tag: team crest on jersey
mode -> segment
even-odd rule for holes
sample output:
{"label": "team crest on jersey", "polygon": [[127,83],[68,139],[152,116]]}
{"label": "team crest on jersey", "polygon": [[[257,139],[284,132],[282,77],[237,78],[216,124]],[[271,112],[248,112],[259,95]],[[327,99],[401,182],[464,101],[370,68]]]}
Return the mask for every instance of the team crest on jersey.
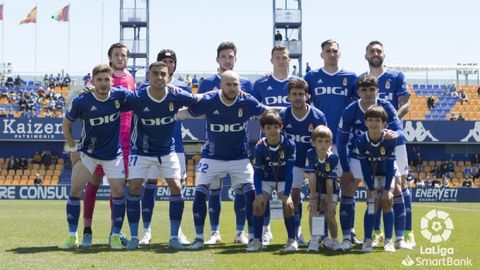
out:
{"label": "team crest on jersey", "polygon": [[380,151],[381,155],[385,155],[385,148],[382,146],[380,149]]}
{"label": "team crest on jersey", "polygon": [[174,106],[173,102],[170,102],[169,105],[169,111],[174,111]]}
{"label": "team crest on jersey", "polygon": [[329,172],[331,168],[330,169],[330,165],[327,161],[325,164],[325,171],[328,172]]}
{"label": "team crest on jersey", "polygon": [[120,107],[120,104],[118,100],[115,100],[114,102],[116,110],[117,109],[121,108]]}
{"label": "team crest on jersey", "polygon": [[285,157],[284,151],[283,150],[279,152],[279,155],[280,159],[284,159]]}
{"label": "team crest on jersey", "polygon": [[310,124],[308,127],[308,131],[311,132],[313,131],[313,124]]}
{"label": "team crest on jersey", "polygon": [[238,116],[239,118],[243,116],[243,108],[239,108],[238,111]]}
{"label": "team crest on jersey", "polygon": [[390,81],[391,80],[387,80],[385,83],[385,87],[386,89],[390,89],[390,84],[391,86]]}
{"label": "team crest on jersey", "polygon": [[343,86],[347,86],[348,82],[348,78],[345,77],[343,80]]}

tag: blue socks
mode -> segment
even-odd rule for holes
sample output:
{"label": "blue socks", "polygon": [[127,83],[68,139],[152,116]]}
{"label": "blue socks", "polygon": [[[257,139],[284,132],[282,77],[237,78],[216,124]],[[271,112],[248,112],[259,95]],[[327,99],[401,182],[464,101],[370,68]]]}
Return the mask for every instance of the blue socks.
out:
{"label": "blue socks", "polygon": [[[364,219],[364,229],[365,239],[372,239],[375,215],[374,213],[370,214],[368,212],[368,208],[365,212]],[[385,219],[385,214],[384,217]],[[345,234],[344,237],[345,239]],[[349,237],[348,239],[350,239]]]}
{"label": "blue socks", "polygon": [[403,189],[402,191],[404,199],[406,216],[405,221],[405,230],[408,231],[412,231],[412,198],[410,189],[406,188],[408,189]]}
{"label": "blue socks", "polygon": [[219,229],[219,222],[221,210],[221,188],[217,189],[214,189],[210,190],[209,197],[209,207],[208,211],[210,219],[211,232],[217,231],[218,233]]}
{"label": "blue socks", "polygon": [[170,236],[173,237],[177,237],[178,235],[184,209],[184,199],[181,193],[177,195],[171,195],[170,198],[169,212],[170,222]]}
{"label": "blue socks", "polygon": [[151,183],[147,182],[145,185],[144,191],[142,199],[142,217],[144,230],[150,228],[151,220],[152,220],[153,212],[155,204],[155,195],[157,190],[157,186],[155,183]]}
{"label": "blue socks", "polygon": [[[253,202],[255,197],[255,193],[253,184],[249,183],[242,185],[242,188],[245,195],[239,197],[244,197],[245,204],[244,208],[248,226],[248,231],[250,235],[253,235],[255,231],[254,229],[253,216]],[[263,227],[263,218],[261,223]],[[238,222],[239,221],[237,216],[237,222]],[[237,229],[239,224],[237,223],[237,227]]]}
{"label": "blue socks", "polygon": [[236,230],[237,232],[245,230],[244,229],[246,217],[245,193],[243,189],[236,189],[235,192],[234,209],[236,217]]}
{"label": "blue socks", "polygon": [[298,208],[296,212],[294,212],[295,230],[295,235],[299,236],[299,229],[301,225],[302,213],[302,202],[300,201],[298,205]]}
{"label": "blue socks", "polygon": [[125,201],[124,196],[120,197],[112,197],[112,202],[113,206],[112,207],[113,223],[112,234],[114,235],[118,235],[120,234],[124,219],[125,213]]}
{"label": "blue socks", "polygon": [[196,187],[193,204],[193,216],[195,228],[195,233],[196,231],[197,238],[201,236],[203,237],[204,231],[204,225],[207,212],[206,199],[207,195],[209,191],[208,187],[205,185],[200,185]]}
{"label": "blue socks", "polygon": [[262,230],[264,220],[264,216],[263,215],[261,216],[253,216],[254,230],[254,238],[257,239],[262,239],[262,235],[263,229]]}
{"label": "blue socks", "polygon": [[267,201],[266,206],[264,217],[263,226],[265,227],[270,225],[270,206],[269,201]]}
{"label": "blue socks", "polygon": [[297,235],[295,233],[295,217],[293,216],[289,217],[284,217],[284,222],[286,227],[287,233],[289,239],[297,239]]}
{"label": "blue socks", "polygon": [[351,223],[352,219],[351,216],[355,214],[354,209],[354,197],[342,196],[341,202],[340,205],[340,222],[344,239],[350,239],[351,235],[351,229],[354,225]]}
{"label": "blue socks", "polygon": [[69,196],[69,199],[67,200],[66,209],[67,220],[70,234],[75,234],[75,236],[77,232],[78,222],[80,214],[80,199],[79,197]]}
{"label": "blue socks", "polygon": [[383,218],[385,235],[385,239],[392,239],[393,233],[393,229],[394,215],[393,211],[389,211],[391,212],[383,212]]}
{"label": "blue socks", "polygon": [[129,194],[127,194],[127,200],[126,205],[127,213],[127,217],[130,229],[130,234],[132,238],[138,238],[138,228],[140,217],[140,201],[141,197],[140,196],[136,196]]}
{"label": "blue socks", "polygon": [[405,221],[406,217],[404,199],[403,195],[399,195],[401,196],[394,197],[394,201],[393,208],[394,212],[395,228],[395,235],[397,239],[402,238],[404,234],[405,230]]}
{"label": "blue socks", "polygon": [[375,231],[380,231],[381,229],[381,223],[382,211],[380,207],[375,213],[374,230]]}

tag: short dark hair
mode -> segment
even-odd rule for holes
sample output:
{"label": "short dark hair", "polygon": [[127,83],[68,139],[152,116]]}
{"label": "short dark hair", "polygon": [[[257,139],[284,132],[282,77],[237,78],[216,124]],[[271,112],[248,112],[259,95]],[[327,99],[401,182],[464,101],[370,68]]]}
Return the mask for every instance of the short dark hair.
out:
{"label": "short dark hair", "polygon": [[273,110],[270,110],[261,116],[260,120],[260,124],[263,129],[266,125],[277,125],[282,126],[283,124],[282,119],[277,111]]}
{"label": "short dark hair", "polygon": [[308,83],[302,78],[298,78],[298,77],[289,81],[288,86],[288,95],[289,93],[290,95],[291,89],[296,88],[304,89],[306,94],[308,90]]}
{"label": "short dark hair", "polygon": [[94,67],[92,71],[92,77],[96,77],[95,76],[100,73],[106,72],[110,74],[110,77],[113,73],[113,71],[111,67],[107,65],[103,64],[99,64]]}
{"label": "short dark hair", "polygon": [[374,40],[374,41],[369,42],[366,48],[366,51],[368,51],[369,47],[376,45],[380,45],[383,49],[383,44],[379,41],[378,40]]}
{"label": "short dark hair", "polygon": [[377,105],[373,105],[369,107],[365,113],[364,118],[364,120],[367,120],[367,118],[380,118],[384,124],[385,122],[386,124],[388,117],[387,113],[385,110],[382,106]]}
{"label": "short dark hair", "polygon": [[149,69],[149,70],[153,68],[153,67],[168,68],[166,64],[165,63],[161,61],[156,61],[158,62],[154,62],[150,64]]}
{"label": "short dark hair", "polygon": [[121,43],[115,43],[111,45],[108,51],[108,56],[111,57],[112,55],[113,49],[118,48],[125,48],[127,51],[127,58],[130,55],[129,50],[127,46]]}
{"label": "short dark hair", "polygon": [[336,44],[338,48],[340,47],[338,42],[332,39],[328,39],[321,43],[321,45],[322,51],[327,45],[331,45]]}
{"label": "short dark hair", "polygon": [[232,42],[231,41],[228,41],[220,43],[218,47],[217,48],[217,57],[219,57],[221,51],[228,49],[230,49],[234,51],[234,55],[236,55],[237,51],[236,45]]}
{"label": "short dark hair", "polygon": [[373,86],[378,88],[378,80],[376,77],[365,74],[363,74],[357,79],[356,83],[357,89],[361,87],[371,87]]}
{"label": "short dark hair", "polygon": [[281,45],[277,45],[273,47],[271,51],[271,55],[273,56],[273,53],[276,51],[287,51],[288,53],[288,48],[285,46]]}

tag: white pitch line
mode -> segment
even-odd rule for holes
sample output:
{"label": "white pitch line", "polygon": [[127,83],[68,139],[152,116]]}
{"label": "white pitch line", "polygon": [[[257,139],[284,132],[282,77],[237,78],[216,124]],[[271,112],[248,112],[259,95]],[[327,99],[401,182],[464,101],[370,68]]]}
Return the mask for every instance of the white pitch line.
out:
{"label": "white pitch line", "polygon": [[442,206],[434,204],[425,204],[413,203],[412,205],[416,207],[432,208],[436,208],[452,210],[458,211],[473,212],[480,212],[480,209],[466,208],[454,207],[446,206]]}

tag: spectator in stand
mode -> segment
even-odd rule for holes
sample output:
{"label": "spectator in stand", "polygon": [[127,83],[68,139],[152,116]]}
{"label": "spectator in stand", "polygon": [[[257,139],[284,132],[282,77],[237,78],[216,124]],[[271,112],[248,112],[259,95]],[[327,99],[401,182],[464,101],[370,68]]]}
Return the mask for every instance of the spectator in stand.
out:
{"label": "spectator in stand", "polygon": [[185,81],[190,88],[192,87],[192,79],[188,73],[186,76],[186,77]]}
{"label": "spectator in stand", "polygon": [[192,87],[194,87],[198,88],[199,84],[199,82],[195,74],[192,79]]}
{"label": "spectator in stand", "polygon": [[480,169],[477,169],[476,173],[473,175],[473,182],[474,182],[478,179],[480,178]]}
{"label": "spectator in stand", "polygon": [[41,185],[43,181],[42,180],[39,174],[37,173],[36,173],[35,177],[36,176],[34,180],[34,184],[37,186]]}
{"label": "spectator in stand", "polygon": [[15,77],[14,85],[17,86],[22,86],[23,82],[23,81],[20,76],[21,75],[17,75],[16,79]]}
{"label": "spectator in stand", "polygon": [[462,187],[466,188],[470,188],[472,187],[472,183],[471,179],[465,179],[462,183]]}
{"label": "spectator in stand", "polygon": [[449,120],[452,121],[456,121],[457,119],[456,115],[453,111],[450,115]]}
{"label": "spectator in stand", "polygon": [[434,105],[435,99],[433,96],[429,96],[427,99],[427,106],[429,110],[433,108],[435,108],[435,103]]}
{"label": "spectator in stand", "polygon": [[417,173],[422,171],[422,164],[423,162],[420,151],[417,151],[416,158],[415,156],[414,164],[416,168]]}
{"label": "spectator in stand", "polygon": [[24,156],[22,157],[21,157],[18,163],[18,169],[27,169],[28,167],[28,159]]}
{"label": "spectator in stand", "polygon": [[441,168],[435,167],[433,167],[433,169],[431,171],[433,177],[436,178],[440,177],[442,174]]}
{"label": "spectator in stand", "polygon": [[18,167],[18,159],[16,158],[12,155],[11,155],[7,163],[7,169],[10,170],[16,170]]}
{"label": "spectator in stand", "polygon": [[13,88],[14,84],[14,79],[12,77],[8,77],[5,83],[5,86],[11,88]]}
{"label": "spectator in stand", "polygon": [[458,96],[460,99],[461,105],[463,105],[463,102],[467,102],[468,104],[468,101],[469,103],[468,98],[465,92],[463,91],[465,90],[459,90],[458,92]]}
{"label": "spectator in stand", "polygon": [[423,179],[415,179],[415,185],[417,188],[421,188],[425,187],[425,183]]}
{"label": "spectator in stand", "polygon": [[472,167],[465,167],[464,170],[464,178],[468,179],[469,178],[473,178],[473,173],[474,171]]}
{"label": "spectator in stand", "polygon": [[456,83],[454,82],[450,83],[452,84],[447,85],[447,89],[450,95],[453,95],[451,94],[456,93],[457,89],[456,88]]}
{"label": "spectator in stand", "polygon": [[26,118],[32,118],[34,116],[32,110],[28,110],[24,111],[21,115],[21,117]]}
{"label": "spectator in stand", "polygon": [[83,77],[84,85],[85,87],[91,79],[91,76],[89,72],[88,74]]}
{"label": "spectator in stand", "polygon": [[447,187],[449,186],[450,178],[448,176],[444,176],[443,179],[442,183],[442,187]]}
{"label": "spectator in stand", "polygon": [[282,35],[279,31],[280,30],[277,30],[275,36],[274,35],[275,41],[281,41],[283,40],[283,36]]}
{"label": "spectator in stand", "polygon": [[7,116],[9,118],[14,118],[15,116],[14,112],[11,110],[9,110],[9,112]]}
{"label": "spectator in stand", "polygon": [[479,154],[475,154],[472,158],[471,163],[472,165],[475,169],[479,169],[480,165],[480,156]]}
{"label": "spectator in stand", "polygon": [[49,150],[44,150],[41,155],[41,163],[44,164],[46,168],[48,168],[52,162],[51,153]]}
{"label": "spectator in stand", "polygon": [[440,183],[441,184],[439,180],[437,179],[439,178],[435,178],[435,179],[431,181],[431,187],[440,187]]}
{"label": "spectator in stand", "polygon": [[311,71],[311,68],[308,62],[306,64],[306,74]]}
{"label": "spectator in stand", "polygon": [[460,113],[457,119],[457,121],[465,121],[465,119],[461,113]]}
{"label": "spectator in stand", "polygon": [[61,86],[61,85],[63,81],[63,79],[60,73],[57,73],[57,76],[55,78],[55,86]]}
{"label": "spectator in stand", "polygon": [[296,65],[293,65],[292,75],[294,76],[298,76],[297,67]]}
{"label": "spectator in stand", "polygon": [[47,109],[45,113],[44,117],[49,118],[53,117],[53,115],[50,109]]}
{"label": "spectator in stand", "polygon": [[0,111],[0,118],[2,117],[6,118],[4,117],[7,117],[7,112],[5,110],[1,110],[3,111]]}
{"label": "spectator in stand", "polygon": [[453,177],[455,169],[455,165],[453,161],[451,160],[453,159],[450,159],[447,164],[447,175],[449,178]]}
{"label": "spectator in stand", "polygon": [[480,95],[480,87],[478,87],[477,91],[477,95]]}
{"label": "spectator in stand", "polygon": [[58,164],[59,157],[58,156],[56,153],[57,152],[53,152],[51,156],[51,164]]}
{"label": "spectator in stand", "polygon": [[46,87],[44,88],[48,87],[49,83],[49,79],[48,74],[45,74],[43,80],[43,87]]}
{"label": "spectator in stand", "polygon": [[63,80],[63,85],[61,86],[65,87],[68,87],[70,85],[71,81],[71,79],[68,73],[67,72]]}
{"label": "spectator in stand", "polygon": [[50,73],[49,78],[49,83],[48,87],[53,88],[55,87],[55,79],[52,73],[51,75]]}
{"label": "spectator in stand", "polygon": [[34,154],[33,158],[32,163],[37,164],[41,164],[42,159],[41,155],[37,150]]}

